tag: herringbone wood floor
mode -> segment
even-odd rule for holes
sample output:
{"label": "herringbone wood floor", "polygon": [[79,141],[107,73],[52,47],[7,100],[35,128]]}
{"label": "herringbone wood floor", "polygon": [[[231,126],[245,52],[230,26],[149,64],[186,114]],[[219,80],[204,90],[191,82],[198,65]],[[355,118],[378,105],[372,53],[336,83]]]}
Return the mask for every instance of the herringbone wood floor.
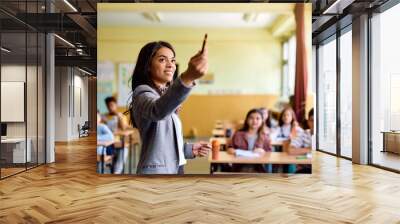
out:
{"label": "herringbone wood floor", "polygon": [[400,175],[368,166],[352,165],[350,161],[340,159],[318,152],[314,154],[313,175],[273,176],[250,176],[216,177],[197,176],[187,177],[145,177],[123,176],[102,176],[95,173],[95,138],[86,138],[78,142],[57,145],[56,156],[57,160],[55,164],[43,166],[4,180],[0,181],[0,223],[173,223],[374,223],[400,223]]}

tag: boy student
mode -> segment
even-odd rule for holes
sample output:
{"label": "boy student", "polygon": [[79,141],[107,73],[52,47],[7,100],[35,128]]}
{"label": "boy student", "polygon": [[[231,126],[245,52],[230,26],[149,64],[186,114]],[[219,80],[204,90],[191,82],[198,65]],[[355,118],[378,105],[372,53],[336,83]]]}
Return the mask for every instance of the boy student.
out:
{"label": "boy student", "polygon": [[[117,110],[117,102],[116,98],[112,97],[106,97],[105,101],[108,111],[108,113],[103,116],[103,120],[105,123],[117,137],[115,140],[116,142],[120,142],[121,140],[119,136],[120,131],[123,131],[129,128],[128,123],[125,116]],[[121,148],[115,148],[114,157],[115,155],[113,166],[114,164],[114,174],[122,174],[124,165],[127,161],[128,157],[128,149],[125,147]]]}
{"label": "boy student", "polygon": [[126,119],[123,114],[117,111],[117,101],[115,97],[110,96],[105,99],[105,102],[107,107],[108,113],[104,114],[102,118],[102,119],[109,128],[114,132],[118,130],[124,130],[128,128],[129,127],[127,122]]}

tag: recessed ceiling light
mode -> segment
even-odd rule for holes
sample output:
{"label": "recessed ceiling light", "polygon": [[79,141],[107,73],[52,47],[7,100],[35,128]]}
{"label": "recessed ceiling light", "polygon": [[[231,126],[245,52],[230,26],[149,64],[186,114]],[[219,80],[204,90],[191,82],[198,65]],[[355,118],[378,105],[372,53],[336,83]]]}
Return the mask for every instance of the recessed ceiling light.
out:
{"label": "recessed ceiling light", "polygon": [[244,21],[249,23],[250,22],[255,22],[257,20],[258,14],[256,13],[244,13],[243,15],[243,19]]}
{"label": "recessed ceiling light", "polygon": [[12,51],[4,47],[1,47],[1,51],[3,51],[7,53],[10,53]]}
{"label": "recessed ceiling light", "polygon": [[146,12],[142,13],[143,17],[153,22],[161,22],[162,19],[160,14],[156,12]]}

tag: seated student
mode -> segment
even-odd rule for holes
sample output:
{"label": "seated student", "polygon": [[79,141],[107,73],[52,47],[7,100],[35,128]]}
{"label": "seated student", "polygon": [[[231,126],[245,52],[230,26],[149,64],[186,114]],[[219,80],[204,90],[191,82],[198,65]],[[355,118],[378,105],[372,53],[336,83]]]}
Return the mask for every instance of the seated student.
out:
{"label": "seated student", "polygon": [[[289,142],[289,140],[297,135],[297,133],[302,131],[302,130],[297,121],[295,113],[291,107],[286,107],[281,113],[279,119],[279,126],[271,131],[271,136],[272,142],[282,143],[282,146],[274,146],[273,151],[279,152],[287,150]],[[283,172],[288,172],[285,170],[290,170],[290,166],[274,165],[273,166],[272,168],[273,172],[281,172],[281,167],[283,170]]]}
{"label": "seated student", "polygon": [[[111,165],[113,154],[112,150],[112,146],[114,139],[113,133],[111,131],[105,124],[101,123],[101,118],[99,112],[98,110],[97,113],[97,172],[100,173],[104,170],[104,163]],[[102,160],[102,155],[104,160],[103,162]]]}
{"label": "seated student", "polygon": [[118,112],[118,109],[117,102],[116,98],[111,96],[106,98],[105,101],[107,107],[108,113],[104,114],[102,118],[106,125],[110,128],[112,132],[116,132],[118,130],[126,130],[129,126],[125,116],[120,112]]}
{"label": "seated student", "polygon": [[[290,140],[290,144],[288,149],[288,153],[292,155],[304,155],[310,153],[311,153],[312,141],[312,137],[314,130],[314,109],[311,109],[308,114],[308,118],[307,123],[309,129],[299,132],[298,135]],[[311,166],[309,165],[297,165],[297,168],[295,169],[297,173],[311,173]]]}
{"label": "seated student", "polygon": [[[247,113],[245,121],[243,126],[240,130],[236,131],[228,145],[228,150],[226,151],[230,154],[236,154],[236,150],[247,150],[262,154],[267,151],[271,151],[271,146],[269,136],[264,132],[263,117],[262,112],[256,109],[252,109]],[[259,165],[245,165],[237,164],[232,167],[234,172],[248,172],[250,171],[265,172],[263,166]]]}
{"label": "seated student", "polygon": [[[129,126],[125,116],[120,112],[118,112],[117,102],[116,98],[112,97],[106,97],[105,101],[108,111],[102,118],[105,123],[117,137],[114,141],[121,141],[118,136],[119,136],[117,132],[126,130]],[[124,164],[127,162],[128,156],[128,149],[126,148],[116,148],[115,153],[116,154],[114,160],[114,172],[115,174],[119,174],[123,173]]]}
{"label": "seated student", "polygon": [[259,109],[263,114],[263,120],[267,128],[270,130],[274,129],[278,127],[278,121],[273,118],[272,115],[271,111],[264,107],[259,108]]}
{"label": "seated student", "polygon": [[286,107],[282,112],[279,119],[279,126],[271,132],[271,137],[273,141],[285,141],[296,136],[297,132],[298,132],[302,131],[301,127],[298,124],[295,113],[291,107]]}

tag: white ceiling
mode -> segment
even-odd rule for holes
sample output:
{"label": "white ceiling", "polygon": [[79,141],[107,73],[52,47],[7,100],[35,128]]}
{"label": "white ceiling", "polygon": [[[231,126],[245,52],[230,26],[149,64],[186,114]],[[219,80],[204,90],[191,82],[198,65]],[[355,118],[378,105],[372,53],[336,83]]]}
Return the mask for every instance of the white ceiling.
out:
{"label": "white ceiling", "polygon": [[155,27],[159,26],[168,27],[192,27],[241,28],[266,28],[270,27],[279,14],[277,13],[249,13],[257,18],[247,22],[243,19],[246,13],[240,12],[168,12],[158,12],[156,13],[161,20],[160,22],[149,19],[148,14],[137,12],[98,12],[98,26],[138,26]]}

